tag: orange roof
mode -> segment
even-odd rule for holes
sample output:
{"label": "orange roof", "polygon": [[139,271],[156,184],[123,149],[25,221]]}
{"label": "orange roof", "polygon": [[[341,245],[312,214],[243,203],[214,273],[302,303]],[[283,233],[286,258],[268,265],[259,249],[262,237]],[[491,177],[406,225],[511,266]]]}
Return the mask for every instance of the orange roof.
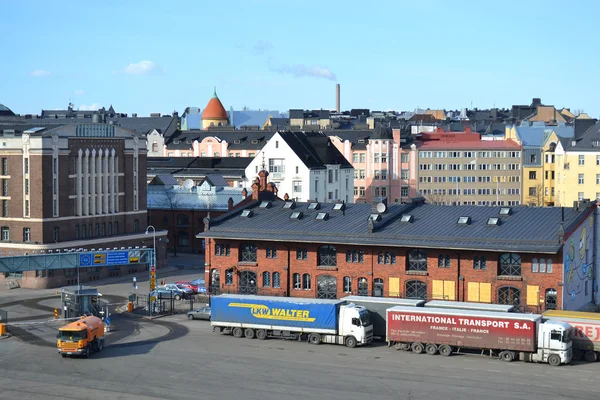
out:
{"label": "orange roof", "polygon": [[224,107],[218,97],[216,93],[216,88],[214,94],[209,101],[207,105],[202,114],[202,119],[228,119],[227,113]]}

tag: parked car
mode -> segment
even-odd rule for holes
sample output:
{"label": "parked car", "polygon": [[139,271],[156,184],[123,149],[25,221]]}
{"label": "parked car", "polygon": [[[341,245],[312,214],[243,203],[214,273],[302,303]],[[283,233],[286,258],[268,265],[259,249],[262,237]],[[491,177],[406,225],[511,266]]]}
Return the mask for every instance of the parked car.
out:
{"label": "parked car", "polygon": [[196,310],[190,311],[187,313],[188,319],[192,320],[196,319],[205,320],[210,320],[211,314],[211,308],[209,307],[203,307]]}
{"label": "parked car", "polygon": [[192,295],[193,291],[190,289],[185,288],[181,286],[181,287],[175,284],[166,284],[155,288],[161,297],[165,297],[170,296],[171,292],[176,300],[188,297]]}
{"label": "parked car", "polygon": [[198,288],[196,292],[197,293],[206,293],[207,289],[206,291],[205,281],[204,278],[199,278],[189,282],[190,284],[195,286]]}
{"label": "parked car", "polygon": [[192,282],[184,281],[179,281],[174,283],[177,285],[186,288],[191,289],[194,293],[198,293],[198,286],[193,284]]}

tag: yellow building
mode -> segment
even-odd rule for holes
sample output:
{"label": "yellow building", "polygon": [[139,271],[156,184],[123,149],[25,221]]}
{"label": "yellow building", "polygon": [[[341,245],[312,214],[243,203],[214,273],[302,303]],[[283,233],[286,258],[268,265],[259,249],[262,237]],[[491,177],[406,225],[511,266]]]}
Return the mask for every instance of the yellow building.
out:
{"label": "yellow building", "polygon": [[572,206],[574,201],[585,199],[595,200],[600,198],[600,123],[597,123],[576,139],[560,139],[555,151],[556,159],[555,167],[556,173],[555,184],[556,188],[555,205],[560,206]]}

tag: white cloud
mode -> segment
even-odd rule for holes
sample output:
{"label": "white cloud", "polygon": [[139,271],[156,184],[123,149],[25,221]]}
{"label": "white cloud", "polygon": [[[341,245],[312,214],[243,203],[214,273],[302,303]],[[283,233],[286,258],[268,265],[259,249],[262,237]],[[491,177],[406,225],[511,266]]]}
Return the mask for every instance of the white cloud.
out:
{"label": "white cloud", "polygon": [[89,105],[81,105],[77,108],[81,111],[94,111],[99,109],[100,107],[100,105],[96,103],[93,103]]}
{"label": "white cloud", "polygon": [[123,72],[128,74],[139,75],[148,74],[159,70],[160,68],[154,63],[151,61],[145,60],[137,63],[131,63],[124,68]]}
{"label": "white cloud", "polygon": [[274,71],[280,73],[293,75],[297,77],[313,77],[322,78],[334,81],[336,77],[335,73],[326,67],[318,66],[309,66],[302,64],[297,64],[295,65],[283,65],[276,67],[270,67]]}
{"label": "white cloud", "polygon": [[74,94],[77,95],[83,95],[85,93],[84,90],[80,89],[76,89],[78,90],[74,90]]}
{"label": "white cloud", "polygon": [[36,77],[45,77],[50,75],[51,74],[49,71],[43,70],[35,70],[31,72],[31,76]]}

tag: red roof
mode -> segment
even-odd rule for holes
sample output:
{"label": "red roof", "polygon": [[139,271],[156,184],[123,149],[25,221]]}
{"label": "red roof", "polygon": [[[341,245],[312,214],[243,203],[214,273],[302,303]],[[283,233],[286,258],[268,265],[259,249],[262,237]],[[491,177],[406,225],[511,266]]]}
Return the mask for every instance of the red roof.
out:
{"label": "red roof", "polygon": [[[471,137],[466,137],[462,140],[457,140],[460,138],[452,138],[455,140],[427,140],[417,143],[417,147],[420,149],[443,150],[455,149],[474,150],[518,150],[522,148],[518,143],[511,139],[505,140],[475,140]],[[430,134],[430,138],[435,136]]]}
{"label": "red roof", "polygon": [[208,103],[202,114],[202,119],[229,119],[226,111],[216,94],[216,89],[213,96]]}

